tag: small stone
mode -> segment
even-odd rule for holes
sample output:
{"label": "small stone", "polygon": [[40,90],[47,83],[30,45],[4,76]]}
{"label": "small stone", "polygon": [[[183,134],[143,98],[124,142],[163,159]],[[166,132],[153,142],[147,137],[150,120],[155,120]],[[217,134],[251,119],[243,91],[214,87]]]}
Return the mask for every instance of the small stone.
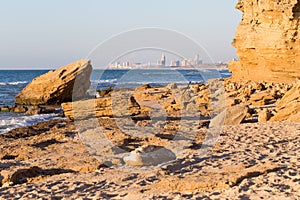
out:
{"label": "small stone", "polygon": [[177,89],[178,87],[176,83],[171,83],[167,85],[166,88],[172,90],[173,89]]}

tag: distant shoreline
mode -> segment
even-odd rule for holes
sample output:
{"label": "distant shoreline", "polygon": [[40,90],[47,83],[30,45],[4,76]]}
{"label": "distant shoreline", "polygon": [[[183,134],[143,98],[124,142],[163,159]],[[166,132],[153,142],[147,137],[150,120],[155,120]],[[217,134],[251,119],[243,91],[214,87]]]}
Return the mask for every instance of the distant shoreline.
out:
{"label": "distant shoreline", "polygon": [[[228,70],[228,67],[226,66],[217,67],[215,66],[206,66],[204,67],[154,67],[148,68],[144,67],[128,68],[95,68],[92,70],[214,70],[212,69],[221,70]],[[55,70],[57,69],[0,69],[0,71],[48,71]]]}
{"label": "distant shoreline", "polygon": [[168,67],[162,68],[164,67],[159,67],[143,68],[145,67],[137,68],[116,68],[100,69],[93,69],[96,70],[215,70],[213,69],[220,70],[228,70],[228,67],[220,67],[210,66],[212,67],[207,66],[205,67]]}

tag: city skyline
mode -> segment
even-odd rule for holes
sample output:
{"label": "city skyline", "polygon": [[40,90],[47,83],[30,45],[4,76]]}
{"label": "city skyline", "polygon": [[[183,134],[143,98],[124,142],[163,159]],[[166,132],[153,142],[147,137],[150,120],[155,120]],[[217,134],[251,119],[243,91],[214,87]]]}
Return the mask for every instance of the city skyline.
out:
{"label": "city skyline", "polygon": [[177,60],[172,59],[168,59],[165,53],[162,53],[161,58],[159,59],[155,62],[149,60],[145,62],[131,62],[127,60],[123,61],[117,61],[113,63],[108,66],[109,69],[127,69],[142,68],[161,67],[159,68],[168,67],[174,68],[177,67],[197,67],[201,65],[208,65],[208,63],[203,63],[203,62],[200,58],[200,54],[196,54],[194,58],[193,59],[189,59],[185,58]]}

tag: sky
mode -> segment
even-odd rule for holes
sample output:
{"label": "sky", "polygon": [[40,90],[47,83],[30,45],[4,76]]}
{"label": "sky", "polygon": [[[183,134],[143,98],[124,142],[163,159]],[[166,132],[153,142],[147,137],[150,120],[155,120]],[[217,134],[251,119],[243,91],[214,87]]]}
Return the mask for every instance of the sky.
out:
{"label": "sky", "polygon": [[[176,31],[192,39],[202,46],[214,61],[221,61],[225,62],[231,60],[236,57],[235,49],[231,46],[235,31],[241,18],[241,13],[234,8],[237,0],[230,1],[210,0],[146,0],[84,0],[53,0],[49,1],[31,0],[22,1],[12,0],[7,1],[1,0],[0,13],[0,69],[51,69],[59,67],[80,59],[88,58],[92,50],[100,44],[113,36],[123,32],[135,29],[140,29],[144,27],[154,27],[163,29]],[[175,40],[178,46],[184,45]],[[116,49],[108,49],[106,50],[112,52]],[[150,41],[156,39],[149,36]]]}

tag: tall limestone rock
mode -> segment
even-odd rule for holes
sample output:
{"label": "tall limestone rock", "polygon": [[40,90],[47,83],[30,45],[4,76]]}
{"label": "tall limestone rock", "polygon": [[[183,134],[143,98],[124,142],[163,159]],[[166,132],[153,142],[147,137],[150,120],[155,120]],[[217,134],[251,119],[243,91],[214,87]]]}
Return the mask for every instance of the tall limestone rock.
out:
{"label": "tall limestone rock", "polygon": [[243,12],[242,20],[237,28],[235,38],[232,45],[236,48],[239,61],[233,61],[229,63],[229,69],[233,74],[232,80],[240,81],[241,80],[264,80],[270,82],[285,82],[287,83],[295,81],[295,79],[300,77],[300,0],[239,0],[235,7]]}
{"label": "tall limestone rock", "polygon": [[[85,95],[90,86],[90,75],[92,71],[92,67],[89,60],[81,60],[60,68],[54,71],[51,71],[36,78],[23,89],[15,98],[16,104],[29,105],[53,105],[71,101],[74,95],[79,98]],[[73,88],[76,87],[76,94],[73,93]]]}

